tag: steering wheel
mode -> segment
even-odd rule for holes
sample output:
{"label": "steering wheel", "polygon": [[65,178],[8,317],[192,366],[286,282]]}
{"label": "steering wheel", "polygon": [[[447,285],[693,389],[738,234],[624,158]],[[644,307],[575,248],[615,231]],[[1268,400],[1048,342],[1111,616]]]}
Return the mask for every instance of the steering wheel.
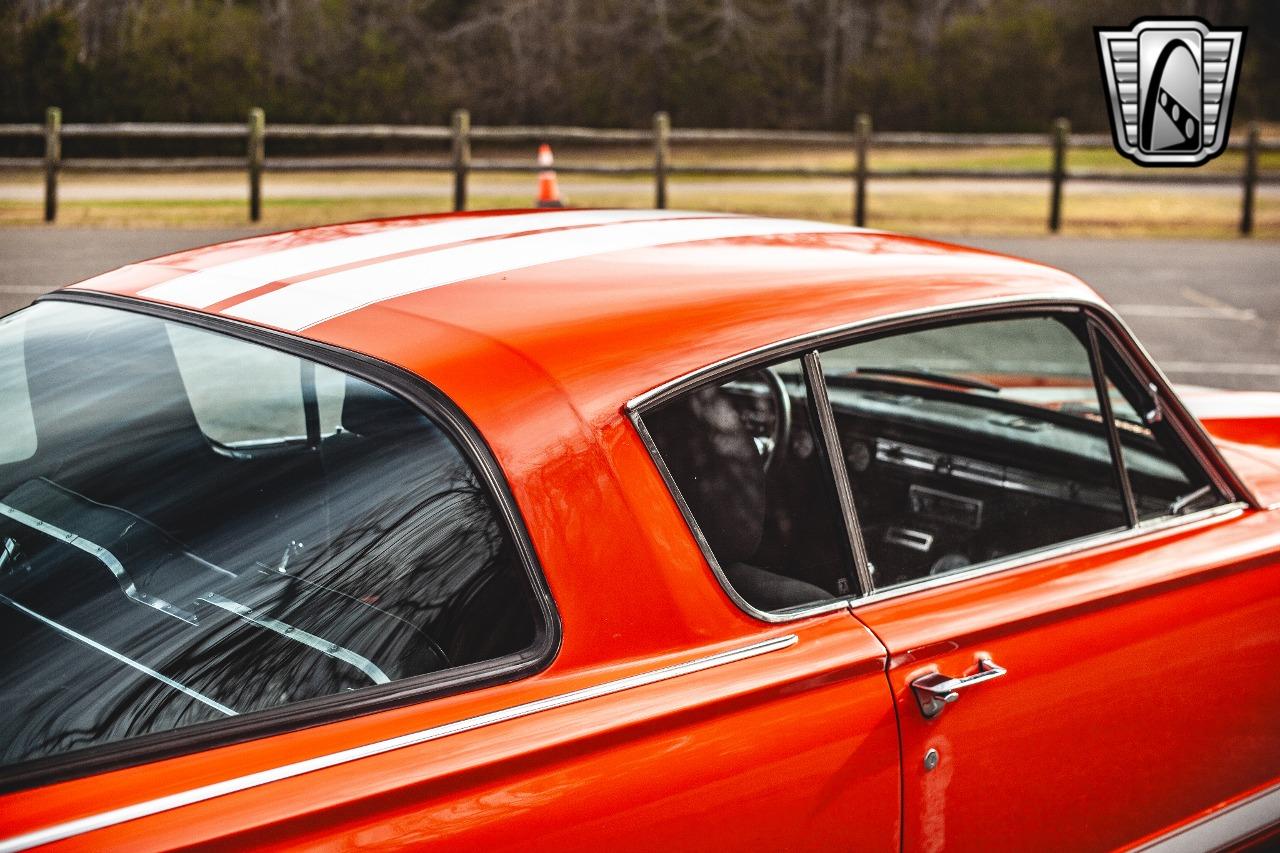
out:
{"label": "steering wheel", "polygon": [[792,412],[791,399],[783,380],[776,370],[770,367],[761,367],[757,372],[764,382],[772,400],[775,414],[773,428],[768,439],[769,445],[763,449],[764,461],[763,466],[767,475],[776,468],[785,457],[790,441],[792,426]]}

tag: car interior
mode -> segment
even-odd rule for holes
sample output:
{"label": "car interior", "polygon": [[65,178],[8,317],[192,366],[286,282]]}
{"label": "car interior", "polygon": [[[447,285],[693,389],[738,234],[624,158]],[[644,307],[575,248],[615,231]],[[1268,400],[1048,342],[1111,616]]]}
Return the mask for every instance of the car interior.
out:
{"label": "car interior", "polygon": [[[804,388],[786,390],[777,374],[768,382],[755,375],[724,385],[703,387],[645,415],[643,420],[699,529],[731,588],[751,605],[764,610],[782,610],[836,597],[852,588],[852,566],[847,546],[813,447]],[[788,415],[779,419],[775,413],[783,407]]]}
{"label": "car interior", "polygon": [[[890,588],[1125,527],[1129,521],[1105,421],[1088,367],[1082,330],[1072,330],[1080,342],[1083,377],[1006,377],[1003,387],[967,372],[945,374],[904,364],[855,366],[846,351],[824,352],[824,378],[875,588]],[[753,608],[778,611],[850,593],[847,549],[840,549],[839,515],[816,511],[812,495],[834,508],[822,451],[797,362],[749,370],[713,385],[705,385],[643,414],[642,419],[680,496],[726,580]],[[1128,413],[1151,408],[1140,383],[1125,375],[1119,358],[1113,352],[1105,362],[1116,404],[1114,419],[1139,518],[1189,512],[1222,500],[1165,422],[1146,423]]]}

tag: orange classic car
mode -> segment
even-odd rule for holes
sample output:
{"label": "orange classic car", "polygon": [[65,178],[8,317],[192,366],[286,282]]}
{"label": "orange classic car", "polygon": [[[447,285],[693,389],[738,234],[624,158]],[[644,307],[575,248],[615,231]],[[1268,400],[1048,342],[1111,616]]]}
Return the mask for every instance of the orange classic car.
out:
{"label": "orange classic car", "polygon": [[1195,390],[1183,401],[1102,299],[1074,277],[1036,264],[935,242],[828,224],[701,213],[559,210],[402,218],[307,229],[230,242],[131,265],[59,291],[0,321],[0,850],[48,849],[819,850],[1195,850],[1266,842],[1280,816],[1280,397]]}

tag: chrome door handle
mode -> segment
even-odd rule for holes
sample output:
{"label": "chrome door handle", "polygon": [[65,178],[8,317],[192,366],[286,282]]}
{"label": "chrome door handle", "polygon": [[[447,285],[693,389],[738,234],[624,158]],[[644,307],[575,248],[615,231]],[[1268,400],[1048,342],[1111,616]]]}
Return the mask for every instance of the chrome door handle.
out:
{"label": "chrome door handle", "polygon": [[949,703],[956,701],[959,697],[958,690],[1003,676],[1008,671],[989,659],[980,659],[979,664],[979,671],[973,675],[955,678],[938,673],[932,673],[913,680],[910,685],[925,718],[933,718],[942,712]]}

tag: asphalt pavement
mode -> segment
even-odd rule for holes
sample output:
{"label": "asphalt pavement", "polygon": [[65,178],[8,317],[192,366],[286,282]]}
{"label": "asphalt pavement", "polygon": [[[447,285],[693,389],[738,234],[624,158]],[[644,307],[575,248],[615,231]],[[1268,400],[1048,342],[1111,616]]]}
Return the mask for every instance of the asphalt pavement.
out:
{"label": "asphalt pavement", "polygon": [[[1174,382],[1238,389],[1280,391],[1280,243],[1244,240],[1101,239],[1066,237],[977,237],[950,239],[1051,264],[1082,277],[1112,302]],[[61,227],[0,229],[0,315],[16,310],[44,292],[136,260],[260,232],[247,228],[204,230],[170,229],[87,229]]]}

